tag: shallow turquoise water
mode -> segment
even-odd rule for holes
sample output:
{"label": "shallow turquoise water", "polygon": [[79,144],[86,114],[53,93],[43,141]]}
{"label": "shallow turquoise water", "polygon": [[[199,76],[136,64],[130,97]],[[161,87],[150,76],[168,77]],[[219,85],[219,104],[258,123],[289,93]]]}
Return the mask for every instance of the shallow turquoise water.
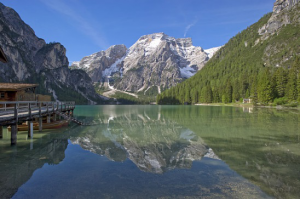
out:
{"label": "shallow turquoise water", "polygon": [[5,137],[0,142],[0,184],[1,188],[0,197],[28,198],[206,198],[297,198],[300,194],[300,177],[299,168],[300,164],[299,115],[298,111],[279,111],[271,109],[248,109],[229,107],[170,106],[77,106],[75,110],[75,117],[83,122],[95,124],[91,126],[77,126],[73,124],[66,128],[55,131],[44,132],[40,134],[35,132],[33,140],[26,139],[26,133],[18,133],[18,146],[13,147],[9,146],[9,136],[4,133]]}

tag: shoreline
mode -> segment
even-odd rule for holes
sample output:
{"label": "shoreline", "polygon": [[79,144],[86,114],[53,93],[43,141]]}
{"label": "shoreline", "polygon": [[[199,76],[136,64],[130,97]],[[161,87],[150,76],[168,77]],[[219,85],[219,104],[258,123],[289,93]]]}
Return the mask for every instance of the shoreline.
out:
{"label": "shoreline", "polygon": [[251,108],[273,108],[279,110],[286,110],[284,109],[293,110],[299,110],[300,112],[300,107],[286,107],[281,105],[273,106],[262,106],[256,105],[256,106],[252,104],[246,104],[240,103],[242,104],[236,103],[231,103],[227,104],[219,103],[213,103],[209,104],[205,103],[201,103],[199,104],[195,104],[193,105],[200,106],[227,106],[234,107]]}

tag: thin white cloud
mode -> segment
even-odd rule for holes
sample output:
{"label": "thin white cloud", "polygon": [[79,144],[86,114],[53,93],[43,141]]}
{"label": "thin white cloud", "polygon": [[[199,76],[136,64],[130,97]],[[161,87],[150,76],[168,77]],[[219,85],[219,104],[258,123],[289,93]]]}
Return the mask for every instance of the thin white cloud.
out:
{"label": "thin white cloud", "polygon": [[195,26],[197,24],[198,20],[195,20],[195,21],[186,26],[184,34],[184,36],[185,38],[187,34],[191,27]]}
{"label": "thin white cloud", "polygon": [[76,11],[67,4],[60,0],[50,0],[52,1],[46,0],[41,0],[42,4],[43,3],[51,9],[54,10],[59,13],[65,15],[71,19],[74,23],[73,25],[77,27],[80,31],[91,38],[101,49],[105,49],[109,46],[108,43],[105,38],[100,32],[96,30],[92,24],[86,19],[80,15],[80,13]]}

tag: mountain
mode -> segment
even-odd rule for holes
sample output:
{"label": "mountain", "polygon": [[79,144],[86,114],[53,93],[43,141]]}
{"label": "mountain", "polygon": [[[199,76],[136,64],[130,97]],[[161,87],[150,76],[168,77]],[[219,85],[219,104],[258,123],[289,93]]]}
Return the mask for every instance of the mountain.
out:
{"label": "mountain", "polygon": [[111,75],[111,73],[119,71],[118,66],[122,61],[124,56],[126,55],[127,49],[125,45],[114,45],[105,51],[101,51],[93,54],[89,56],[83,58],[81,61],[72,63],[72,69],[82,69],[87,72],[87,73],[91,78],[93,82],[99,82],[104,77]]}
{"label": "mountain", "polygon": [[300,1],[298,0],[278,0],[274,3],[273,12],[273,13],[271,17],[266,24],[259,29],[259,34],[264,36],[266,36],[261,39],[267,39],[269,34],[275,34],[279,29],[285,25],[291,24],[291,19],[286,11],[290,10]]}
{"label": "mountain", "polygon": [[7,56],[8,60],[7,64],[0,63],[0,82],[18,82],[35,83],[40,84],[36,91],[41,94],[47,94],[53,96],[53,99],[63,101],[75,101],[78,103],[86,104],[88,103],[93,104],[102,101],[101,97],[95,92],[91,79],[83,70],[70,70],[68,67],[69,63],[66,54],[66,50],[64,46],[57,42],[47,43],[42,39],[37,37],[33,29],[24,22],[14,10],[0,3],[0,44],[2,48]]}
{"label": "mountain", "polygon": [[143,36],[134,44],[128,49],[123,45],[115,45],[104,51],[99,52],[83,58],[80,62],[73,62],[71,68],[80,68],[87,71],[93,82],[109,82],[108,88],[143,95],[151,93],[153,95],[173,86],[187,78],[189,78],[202,68],[206,63],[219,48],[210,49],[206,51],[199,47],[193,46],[191,38],[176,39],[163,33],[157,33]]}
{"label": "mountain", "polygon": [[218,102],[229,103],[241,100],[241,98],[251,98],[254,104],[266,104],[273,103],[276,105],[288,104],[292,106],[297,106],[297,100],[300,102],[300,35],[300,8],[298,0],[277,0],[274,5],[273,13],[270,13],[261,18],[259,21],[229,40],[227,44],[217,52],[213,58],[206,64],[204,68],[191,78],[157,96],[157,102],[161,104],[205,103]]}

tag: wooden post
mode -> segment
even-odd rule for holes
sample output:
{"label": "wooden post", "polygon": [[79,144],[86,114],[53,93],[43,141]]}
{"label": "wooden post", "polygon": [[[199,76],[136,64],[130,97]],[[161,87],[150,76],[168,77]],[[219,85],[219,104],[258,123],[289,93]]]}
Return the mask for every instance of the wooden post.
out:
{"label": "wooden post", "polygon": [[3,126],[0,126],[0,139],[4,138],[3,137]]}
{"label": "wooden post", "polygon": [[27,120],[28,128],[28,137],[32,138],[33,136],[33,125],[32,118],[31,107],[31,103],[29,103],[28,106],[29,120],[28,122]]}
{"label": "wooden post", "polygon": [[39,132],[43,131],[42,130],[42,121],[43,117],[42,119],[41,108],[41,102],[39,102]]}
{"label": "wooden post", "polygon": [[39,117],[39,132],[43,131],[42,130],[42,124],[43,118],[41,117]]}
{"label": "wooden post", "polygon": [[28,137],[32,138],[33,136],[33,122],[31,121],[26,122],[28,123]]}
{"label": "wooden post", "polygon": [[41,118],[41,102],[39,102],[39,115]]}
{"label": "wooden post", "polygon": [[18,106],[16,102],[14,109],[14,115],[16,126],[18,123]]}
{"label": "wooden post", "polygon": [[31,108],[31,104],[29,102],[28,107],[28,111],[30,121],[32,119]]}
{"label": "wooden post", "polygon": [[15,145],[17,142],[17,137],[18,127],[17,129],[18,123],[18,103],[16,103],[14,108],[14,112],[15,124],[11,125],[11,145]]}
{"label": "wooden post", "polygon": [[13,145],[17,144],[17,133],[18,131],[17,124],[13,124],[12,126],[11,124],[11,145]]}

